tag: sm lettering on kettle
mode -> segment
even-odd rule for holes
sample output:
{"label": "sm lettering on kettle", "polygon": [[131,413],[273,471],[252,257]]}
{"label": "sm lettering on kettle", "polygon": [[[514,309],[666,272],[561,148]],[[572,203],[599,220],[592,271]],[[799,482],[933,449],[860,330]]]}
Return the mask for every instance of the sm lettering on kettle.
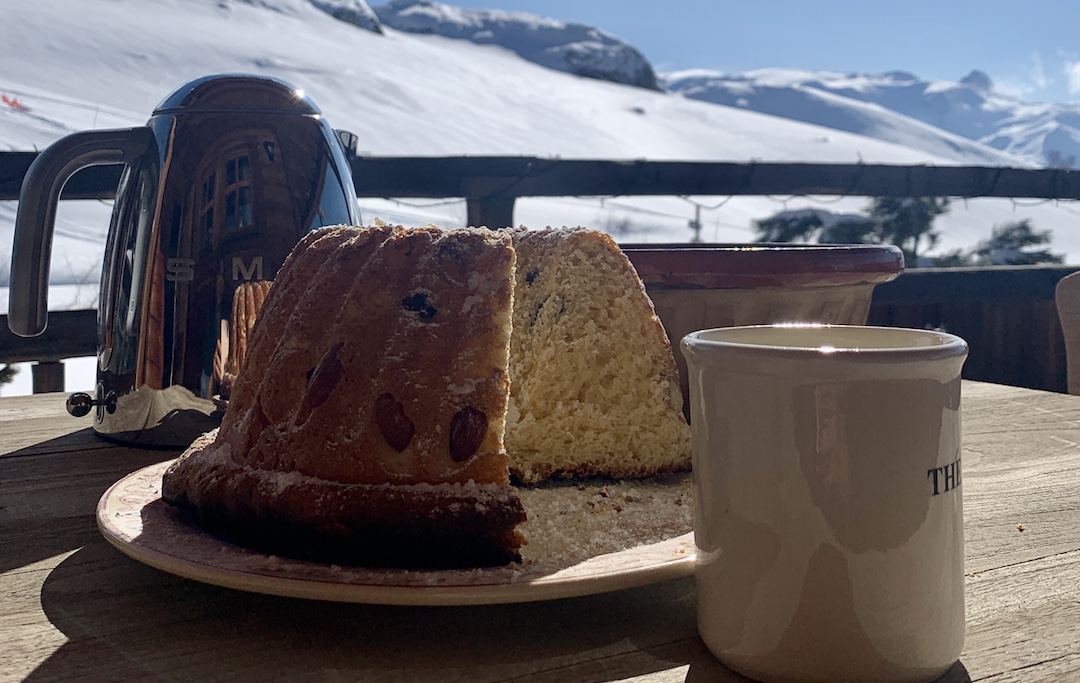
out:
{"label": "sm lettering on kettle", "polygon": [[[263,280],[263,256],[254,256],[250,262],[245,262],[242,257],[234,256],[231,262],[231,270],[232,280]],[[165,280],[175,282],[191,282],[195,276],[194,264],[196,260],[188,258],[169,258],[166,262],[166,269]]]}
{"label": "sm lettering on kettle", "polygon": [[946,465],[927,470],[927,478],[932,480],[934,496],[948,492],[960,486],[961,482],[961,459],[959,458]]}
{"label": "sm lettering on kettle", "polygon": [[169,258],[166,262],[166,269],[165,280],[173,282],[188,282],[194,279],[194,259],[184,258]]}
{"label": "sm lettering on kettle", "polygon": [[263,279],[263,256],[254,256],[249,264],[245,263],[242,257],[235,255],[232,259],[232,280],[234,281],[242,279],[246,281]]}

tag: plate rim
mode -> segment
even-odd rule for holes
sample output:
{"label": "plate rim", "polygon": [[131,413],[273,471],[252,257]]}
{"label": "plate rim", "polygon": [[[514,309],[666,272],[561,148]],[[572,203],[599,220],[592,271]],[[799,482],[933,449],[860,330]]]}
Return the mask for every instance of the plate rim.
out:
{"label": "plate rim", "polygon": [[[581,577],[558,577],[557,573],[521,581],[427,586],[373,583],[335,582],[317,578],[288,577],[217,566],[189,559],[125,538],[110,524],[106,510],[111,497],[120,486],[152,469],[161,468],[163,472],[170,459],[140,468],[118,479],[99,498],[95,514],[98,530],[107,542],[127,557],[169,574],[211,585],[248,592],[285,597],[336,602],[408,606],[460,606],[506,604],[554,600],[618,591],[693,576],[696,552],[692,531],[654,543],[591,557],[571,567],[602,557],[615,557],[663,544],[685,542],[685,556],[657,561],[644,566],[632,567],[623,566]],[[232,548],[267,556],[218,538],[214,536],[215,541]],[[158,496],[141,504],[140,510],[159,500]],[[209,537],[209,532],[195,531]],[[290,562],[304,562],[290,558]]]}

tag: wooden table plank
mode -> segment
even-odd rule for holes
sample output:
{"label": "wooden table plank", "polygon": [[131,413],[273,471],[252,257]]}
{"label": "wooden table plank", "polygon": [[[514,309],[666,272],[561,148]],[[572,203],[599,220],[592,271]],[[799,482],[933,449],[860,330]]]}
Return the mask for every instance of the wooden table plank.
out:
{"label": "wooden table plank", "polygon": [[[98,497],[115,480],[136,468],[171,457],[175,452],[122,448],[93,437],[86,421],[66,416],[60,394],[0,400],[0,682],[88,680],[159,681],[219,680],[380,681],[637,681],[641,683],[743,681],[717,663],[696,637],[693,582],[687,579],[602,595],[540,603],[460,608],[419,608],[323,603],[243,593],[176,578],[132,561],[109,547],[96,530],[93,512]],[[963,659],[942,681],[1056,681],[1080,677],[1080,488],[1080,398],[984,384],[964,383],[964,490],[966,519],[968,634]]]}
{"label": "wooden table plank", "polygon": [[963,459],[967,572],[979,572],[1078,548],[1076,541],[1080,536],[1080,496],[1066,482],[1076,482],[1080,461],[1080,414],[1075,396],[968,382],[964,387]]}
{"label": "wooden table plank", "polygon": [[[54,393],[20,397],[11,397],[0,399],[0,458],[15,455],[25,455],[42,452],[50,453],[67,448],[99,449],[107,447],[106,443],[91,436],[91,418],[75,418],[69,415],[64,407],[66,395]],[[79,436],[59,444],[52,441],[77,433]]]}

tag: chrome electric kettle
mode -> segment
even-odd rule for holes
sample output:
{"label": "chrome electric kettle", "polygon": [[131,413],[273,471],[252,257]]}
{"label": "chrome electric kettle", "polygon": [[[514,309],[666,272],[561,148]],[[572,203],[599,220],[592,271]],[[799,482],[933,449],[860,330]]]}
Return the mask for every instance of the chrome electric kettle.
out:
{"label": "chrome electric kettle", "polygon": [[79,169],[92,165],[124,163],[106,244],[97,315],[98,361],[96,395],[74,394],[68,400],[68,411],[77,416],[94,411],[94,428],[100,435],[135,445],[182,447],[218,424],[227,394],[228,340],[237,338],[233,299],[252,289],[264,291],[301,235],[320,226],[359,223],[354,187],[342,144],[351,134],[332,130],[315,105],[301,91],[277,79],[240,75],[202,77],[177,89],[156,108],[145,127],[79,132],[55,142],[34,160],[23,181],[16,220],[10,277],[9,327],[21,336],[41,335],[47,324],[48,272],[57,202],[64,183]]}

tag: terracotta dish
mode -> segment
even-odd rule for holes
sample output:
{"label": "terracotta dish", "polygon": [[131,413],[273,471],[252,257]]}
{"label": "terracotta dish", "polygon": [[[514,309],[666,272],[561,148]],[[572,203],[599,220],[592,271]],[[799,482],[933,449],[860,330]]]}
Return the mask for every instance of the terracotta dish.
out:
{"label": "terracotta dish", "polygon": [[[903,254],[893,245],[733,244],[686,243],[682,244],[620,244],[637,270],[674,347],[689,332],[710,328],[790,322],[808,322],[865,325],[875,285],[895,279],[904,269]],[[685,403],[688,399],[687,370],[681,354],[675,353]]]}

